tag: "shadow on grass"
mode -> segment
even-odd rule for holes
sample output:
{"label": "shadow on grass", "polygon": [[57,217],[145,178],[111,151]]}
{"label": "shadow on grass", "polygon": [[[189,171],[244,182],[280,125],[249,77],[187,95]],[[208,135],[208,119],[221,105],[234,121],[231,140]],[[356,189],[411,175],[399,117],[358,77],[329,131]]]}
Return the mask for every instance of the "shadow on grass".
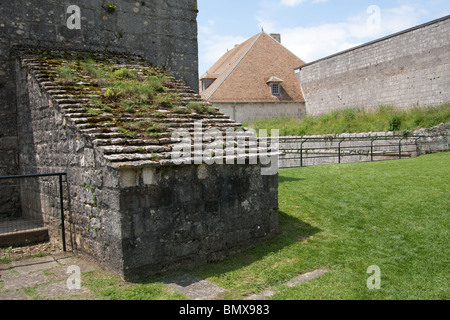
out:
{"label": "shadow on grass", "polygon": [[240,252],[232,255],[220,261],[210,262],[184,271],[188,272],[198,277],[204,278],[220,276],[222,274],[237,270],[247,266],[262,259],[270,254],[278,252],[284,248],[296,243],[304,241],[310,237],[322,231],[322,230],[283,212],[279,212],[279,232],[267,240],[264,241]]}

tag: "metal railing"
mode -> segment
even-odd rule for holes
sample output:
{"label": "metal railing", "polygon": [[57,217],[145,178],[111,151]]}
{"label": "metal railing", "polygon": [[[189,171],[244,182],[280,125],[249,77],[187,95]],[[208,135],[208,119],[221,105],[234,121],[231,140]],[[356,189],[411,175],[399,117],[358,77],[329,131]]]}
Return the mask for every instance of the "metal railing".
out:
{"label": "metal railing", "polygon": [[[20,214],[0,212],[0,234],[5,233],[12,233],[20,231],[30,230],[43,227],[43,217],[39,217],[29,218]],[[63,251],[66,251],[65,227],[64,208],[64,200],[63,177],[67,176],[67,173],[50,173],[48,174],[36,174],[24,175],[4,176],[0,176],[0,181],[11,180],[17,180],[29,178],[54,177],[58,177],[59,191],[59,201],[61,225],[61,236]],[[11,187],[16,188],[13,192],[20,192],[21,187],[20,183],[15,185],[1,185],[0,187]],[[20,197],[16,195],[15,198],[21,203]]]}
{"label": "metal railing", "polygon": [[375,161],[389,159],[400,159],[413,156],[411,155],[418,152],[417,143],[424,136],[395,136],[335,137],[331,136],[329,137],[280,137],[280,159],[281,167],[303,167],[308,165],[308,162],[313,165],[329,163],[342,163],[348,157],[358,158],[358,161],[347,161],[352,162]]}

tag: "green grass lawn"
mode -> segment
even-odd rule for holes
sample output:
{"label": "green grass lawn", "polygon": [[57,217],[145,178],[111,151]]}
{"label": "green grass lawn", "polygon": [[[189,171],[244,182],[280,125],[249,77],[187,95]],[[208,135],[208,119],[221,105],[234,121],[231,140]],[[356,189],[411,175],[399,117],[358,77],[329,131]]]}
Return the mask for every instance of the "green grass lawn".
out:
{"label": "green grass lawn", "polygon": [[[436,154],[408,160],[323,166],[282,170],[280,174],[280,222],[282,234],[267,242],[235,257],[197,269],[197,275],[202,276],[230,291],[223,298],[239,298],[271,287],[278,292],[273,299],[450,299],[449,257],[450,203],[450,154]],[[329,273],[293,288],[286,287],[284,283],[297,275],[320,268],[328,268]],[[367,267],[377,265],[381,270],[381,290],[371,290],[367,289]]]}
{"label": "green grass lawn", "polygon": [[[304,299],[450,299],[449,249],[450,211],[450,153],[428,155],[414,159],[378,162],[321,166],[282,170],[279,177],[280,223],[281,233],[268,241],[220,262],[210,263],[187,271],[191,274],[208,280],[228,290],[220,299],[239,299],[271,289],[277,293],[270,299],[294,300]],[[101,297],[117,299],[180,299],[184,297],[164,287],[156,278],[144,284],[124,284],[115,278],[92,275],[83,283]],[[319,268],[327,268],[328,273],[310,281],[288,289],[285,283],[294,277]],[[367,267],[377,265],[381,270],[381,290],[371,290],[367,289]]]}

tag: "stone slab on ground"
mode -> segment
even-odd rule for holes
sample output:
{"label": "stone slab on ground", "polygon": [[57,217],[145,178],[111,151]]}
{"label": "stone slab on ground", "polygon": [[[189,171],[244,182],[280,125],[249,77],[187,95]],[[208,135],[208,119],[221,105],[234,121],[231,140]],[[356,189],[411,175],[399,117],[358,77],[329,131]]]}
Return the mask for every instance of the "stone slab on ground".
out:
{"label": "stone slab on ground", "polygon": [[89,291],[85,288],[81,287],[80,289],[69,289],[68,285],[67,284],[67,279],[66,281],[62,281],[38,289],[38,294],[41,296],[48,298],[71,297],[69,296],[85,295],[89,294]]}
{"label": "stone slab on ground", "polygon": [[205,280],[197,278],[185,273],[178,273],[168,276],[161,281],[171,288],[189,297],[190,299],[197,300],[211,299],[227,291]]}
{"label": "stone slab on ground", "polygon": [[3,289],[9,290],[13,290],[22,289],[20,288],[38,285],[46,283],[47,279],[47,278],[44,274],[40,272],[35,272],[37,273],[33,273],[14,277],[7,278],[3,280]]}
{"label": "stone slab on ground", "polygon": [[0,293],[0,301],[3,300],[29,300],[29,297],[25,294],[19,291],[16,291],[14,292]]}
{"label": "stone slab on ground", "polygon": [[293,287],[298,284],[304,282],[311,280],[328,272],[324,269],[317,269],[315,271],[303,274],[291,280],[287,283],[286,282],[286,286],[291,287]]}
{"label": "stone slab on ground", "polygon": [[[327,270],[323,269],[317,269],[315,271],[303,274],[291,280],[284,284],[288,287],[293,287],[298,284],[304,282],[311,280],[328,272]],[[266,289],[266,290],[259,294],[257,294],[247,297],[246,300],[263,300],[270,297],[275,296],[276,292],[270,289]]]}
{"label": "stone slab on ground", "polygon": [[49,269],[59,266],[58,262],[55,260],[53,256],[46,256],[39,258],[33,258],[24,260],[14,261],[10,264],[14,269],[21,274],[27,274],[38,271],[42,270]]}
{"label": "stone slab on ground", "polygon": [[246,298],[246,300],[253,300],[257,301],[259,300],[263,300],[274,295],[276,292],[272,290],[268,289],[262,292],[263,293],[253,295]]}

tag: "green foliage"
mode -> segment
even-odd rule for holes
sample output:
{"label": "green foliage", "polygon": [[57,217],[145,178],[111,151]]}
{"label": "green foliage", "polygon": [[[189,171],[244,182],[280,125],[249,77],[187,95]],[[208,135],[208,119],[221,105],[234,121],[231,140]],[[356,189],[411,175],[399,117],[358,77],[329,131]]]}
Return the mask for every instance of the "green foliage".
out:
{"label": "green foliage", "polygon": [[131,139],[135,139],[137,138],[137,134],[133,132],[128,132],[127,134],[126,132],[126,137]]}
{"label": "green foliage", "polygon": [[124,108],[125,111],[130,113],[134,113],[136,110],[136,106],[134,105],[126,105]]}
{"label": "green foliage", "polygon": [[367,111],[363,109],[348,109],[338,110],[315,117],[308,115],[299,120],[288,118],[263,119],[243,124],[247,127],[255,129],[279,129],[282,136],[296,136],[324,134],[334,134],[368,132],[378,132],[395,131],[400,132],[411,131],[421,128],[429,128],[437,125],[441,123],[450,121],[450,102],[436,107],[418,108],[413,108],[409,110],[400,110],[392,106],[383,105],[373,111]]}
{"label": "green foliage", "polygon": [[162,137],[162,134],[160,133],[152,133],[151,132],[150,137],[154,139],[158,139]]}
{"label": "green foliage", "polygon": [[156,112],[152,115],[158,118],[165,118],[168,116],[165,114],[160,112]]}
{"label": "green foliage", "polygon": [[399,115],[393,115],[393,116],[389,118],[389,131],[396,131],[400,130],[402,122],[401,116]]}
{"label": "green foliage", "polygon": [[199,102],[191,102],[186,106],[186,110],[188,113],[207,114],[215,114],[217,113],[215,109],[207,103]]}
{"label": "green foliage", "polygon": [[77,77],[76,72],[73,70],[74,69],[67,66],[63,66],[58,68],[58,76],[62,79],[74,79]]}
{"label": "green foliage", "polygon": [[167,91],[167,88],[164,87],[165,77],[164,75],[160,75],[156,76],[148,76],[146,79],[147,84],[151,87],[155,89],[153,90],[158,93],[163,93]]}
{"label": "green foliage", "polygon": [[0,249],[0,263],[7,264],[11,262],[11,252],[13,248],[11,245],[10,247],[9,247],[5,249]]}
{"label": "green foliage", "polygon": [[93,109],[89,109],[88,108],[87,113],[94,116],[99,116],[97,115],[101,114],[101,111]]}
{"label": "green foliage", "polygon": [[146,132],[151,133],[158,133],[162,131],[163,129],[160,125],[154,124],[152,124],[146,128]]}
{"label": "green foliage", "polygon": [[121,68],[113,72],[113,74],[116,78],[121,79],[136,79],[138,78],[138,74],[137,71],[128,69],[129,68]]}
{"label": "green foliage", "polygon": [[107,13],[112,14],[116,11],[117,6],[113,4],[105,4],[103,7]]}
{"label": "green foliage", "polygon": [[114,89],[112,88],[108,88],[104,94],[105,95],[103,95],[107,102],[118,102],[120,99],[122,92],[119,90]]}
{"label": "green foliage", "polygon": [[81,62],[81,65],[80,63],[82,69],[86,74],[94,79],[104,79],[108,78],[108,73],[102,68],[97,65],[96,61],[90,58]]}

